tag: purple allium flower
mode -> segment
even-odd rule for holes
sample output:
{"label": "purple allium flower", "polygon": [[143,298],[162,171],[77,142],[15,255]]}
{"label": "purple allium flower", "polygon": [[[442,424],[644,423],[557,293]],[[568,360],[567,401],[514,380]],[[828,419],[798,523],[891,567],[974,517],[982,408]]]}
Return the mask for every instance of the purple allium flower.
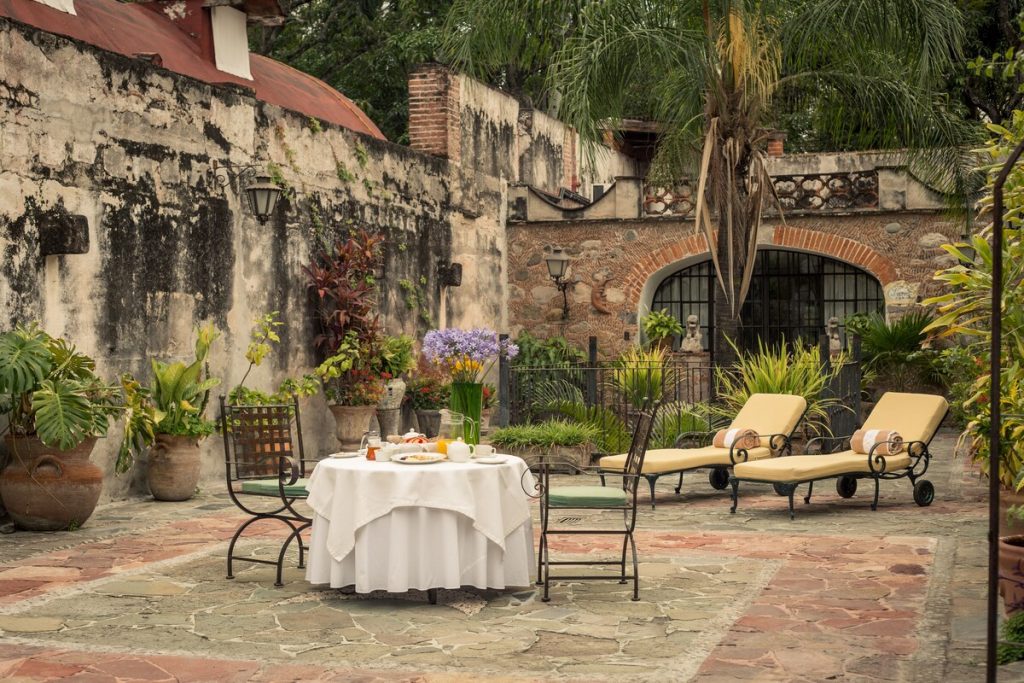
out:
{"label": "purple allium flower", "polygon": [[485,373],[486,367],[502,354],[510,358],[518,354],[518,346],[509,342],[501,343],[497,334],[492,330],[481,328],[466,330],[449,328],[429,331],[423,338],[423,352],[426,358],[437,364],[446,366],[455,381],[476,382]]}

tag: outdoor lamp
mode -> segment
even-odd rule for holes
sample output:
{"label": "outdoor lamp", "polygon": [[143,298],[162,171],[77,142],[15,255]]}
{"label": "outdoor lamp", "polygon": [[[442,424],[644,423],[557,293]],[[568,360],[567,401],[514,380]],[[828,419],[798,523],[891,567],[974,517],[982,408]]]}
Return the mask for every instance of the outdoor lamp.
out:
{"label": "outdoor lamp", "polygon": [[567,299],[567,289],[572,284],[570,281],[564,280],[570,259],[561,248],[553,248],[551,254],[545,258],[546,264],[550,278],[554,281],[556,288],[563,294],[563,305],[562,320],[567,320],[569,316],[569,307]]}
{"label": "outdoor lamp", "polygon": [[262,171],[263,166],[259,164],[251,164],[236,167],[229,160],[219,164],[215,159],[207,173],[208,182],[223,189],[230,187],[240,194],[244,192],[249,211],[261,224],[265,224],[273,212],[282,193],[281,188],[271,181],[271,177]]}
{"label": "outdoor lamp", "polygon": [[244,191],[247,199],[250,211],[261,224],[265,224],[272,214],[281,195],[281,189],[275,184],[271,182],[271,178],[266,175],[260,175],[256,177],[256,182],[245,187]]}

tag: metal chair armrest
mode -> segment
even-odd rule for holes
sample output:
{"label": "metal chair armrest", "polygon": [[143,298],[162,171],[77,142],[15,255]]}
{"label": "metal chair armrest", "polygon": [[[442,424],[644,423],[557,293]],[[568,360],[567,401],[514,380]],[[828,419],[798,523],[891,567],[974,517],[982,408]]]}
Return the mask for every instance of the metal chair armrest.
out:
{"label": "metal chair armrest", "polygon": [[673,443],[673,448],[681,448],[683,443],[688,440],[697,440],[702,445],[708,445],[713,438],[716,431],[696,431],[694,432],[686,432],[677,436]]}
{"label": "metal chair armrest", "polygon": [[887,468],[886,452],[876,452],[884,445],[896,443],[902,443],[909,457],[914,459],[909,468],[912,470],[922,458],[929,458],[928,443],[921,441],[899,442],[890,441],[882,441],[873,445],[868,454],[868,467],[873,474],[882,474],[886,472]]}
{"label": "metal chair armrest", "polygon": [[822,444],[821,449],[816,454],[830,454],[843,450],[845,443],[845,448],[849,449],[849,442],[853,435],[841,435],[839,436],[821,436],[813,438],[807,442],[805,449],[808,454],[815,454],[811,453],[812,445],[818,443]]}

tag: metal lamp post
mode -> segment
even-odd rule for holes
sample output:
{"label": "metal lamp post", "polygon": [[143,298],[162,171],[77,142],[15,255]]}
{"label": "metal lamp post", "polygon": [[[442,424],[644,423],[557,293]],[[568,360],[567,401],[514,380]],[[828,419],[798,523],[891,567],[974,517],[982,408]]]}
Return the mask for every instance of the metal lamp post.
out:
{"label": "metal lamp post", "polygon": [[566,280],[565,277],[570,259],[561,248],[554,248],[551,254],[545,258],[546,264],[550,278],[554,281],[556,288],[563,294],[563,303],[562,320],[568,320],[569,314],[569,307],[567,299],[567,289],[572,283]]}

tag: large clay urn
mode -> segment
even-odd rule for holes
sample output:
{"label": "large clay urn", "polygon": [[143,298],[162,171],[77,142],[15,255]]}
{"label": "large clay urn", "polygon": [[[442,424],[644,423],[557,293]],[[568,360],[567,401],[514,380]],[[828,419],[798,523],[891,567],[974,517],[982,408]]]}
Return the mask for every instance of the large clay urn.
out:
{"label": "large clay urn", "polygon": [[164,434],[157,434],[155,443],[149,450],[147,480],[151,492],[155,499],[161,501],[184,501],[193,497],[199,481],[201,460],[198,438],[190,436],[175,436]]}
{"label": "large clay urn", "polygon": [[1006,611],[1008,617],[1024,610],[1024,535],[1003,536],[999,540],[999,593],[1003,598]]}
{"label": "large clay urn", "polygon": [[336,436],[340,443],[343,450],[354,451],[359,449],[364,433],[368,430],[370,422],[377,408],[375,405],[363,406],[353,406],[331,405],[330,410],[336,422]]}
{"label": "large clay urn", "polygon": [[11,461],[0,475],[0,495],[8,512],[18,527],[32,531],[54,531],[80,527],[90,517],[98,502],[103,487],[103,471],[88,459],[96,443],[96,438],[88,438],[76,447],[67,451],[47,446],[35,437],[16,437],[7,436],[4,441]]}

